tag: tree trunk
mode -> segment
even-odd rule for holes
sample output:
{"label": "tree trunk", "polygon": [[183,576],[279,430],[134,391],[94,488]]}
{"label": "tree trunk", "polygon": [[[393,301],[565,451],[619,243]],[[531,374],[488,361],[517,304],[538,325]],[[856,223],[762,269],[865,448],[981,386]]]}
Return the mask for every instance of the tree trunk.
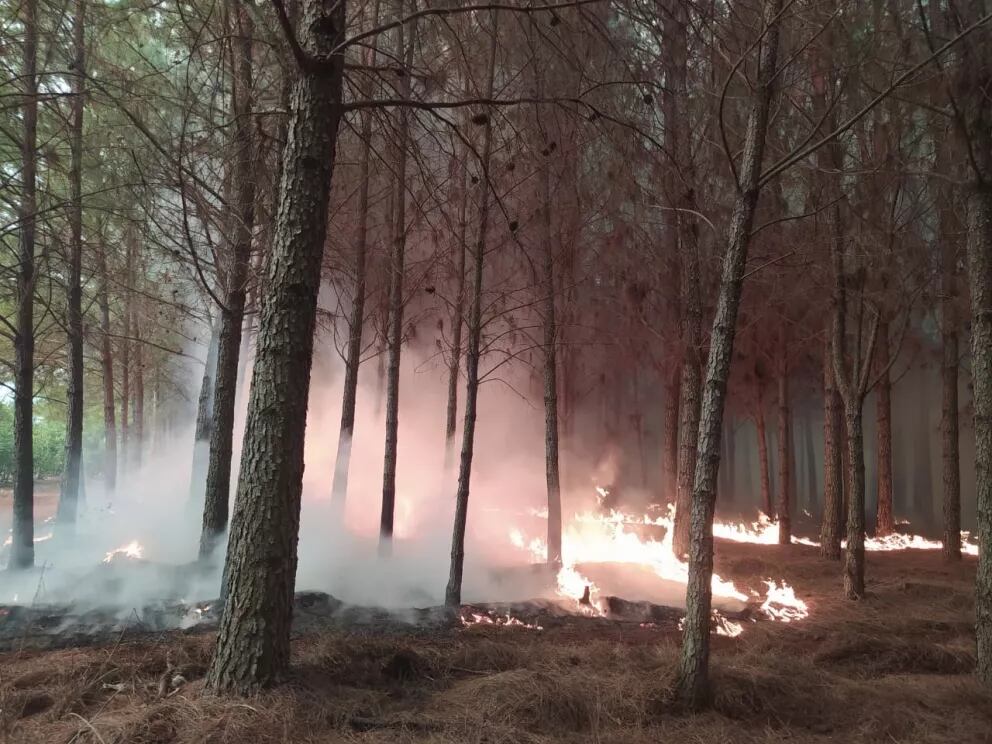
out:
{"label": "tree trunk", "polygon": [[108,500],[112,497],[116,488],[117,462],[117,432],[116,421],[113,355],[111,339],[111,325],[109,299],[108,274],[106,260],[106,248],[102,245],[97,254],[99,285],[98,303],[100,315],[102,380],[103,388],[104,436],[105,455],[104,460],[104,478],[106,493]]}
{"label": "tree trunk", "polygon": [[[961,505],[958,384],[959,366],[958,314],[956,308],[958,291],[956,274],[957,248],[955,236],[960,231],[960,223],[956,218],[946,184],[936,182],[940,249],[940,325],[942,354],[941,371],[942,393],[942,416],[941,420],[943,505],[943,557],[949,561],[961,560]],[[937,141],[937,170],[943,173],[950,156],[949,148],[945,142]]]}
{"label": "tree trunk", "polygon": [[754,217],[760,192],[760,175],[777,58],[779,30],[778,18],[783,0],[766,0],[763,7],[767,31],[760,45],[759,76],[748,121],[740,172],[739,189],[729,227],[718,301],[711,334],[698,443],[699,457],[696,466],[693,499],[685,618],[676,689],[678,698],[691,708],[703,705],[709,697],[709,664],[713,558],[712,526],[715,506],[715,488],[719,464],[719,442],[745,265]]}
{"label": "tree trunk", "polygon": [[71,161],[69,178],[70,186],[70,239],[67,277],[68,311],[68,357],[67,422],[64,466],[57,515],[59,523],[70,526],[76,521],[80,489],[84,403],[83,358],[83,334],[81,282],[82,242],[82,156],[85,91],[85,0],[75,0],[73,26],[73,73],[71,82],[72,104],[70,128]]}
{"label": "tree trunk", "polygon": [[[401,106],[398,111],[397,135],[395,152],[396,184],[394,195],[393,245],[390,272],[388,354],[386,392],[386,424],[379,548],[382,554],[390,554],[394,525],[398,444],[398,430],[400,367],[403,336],[403,284],[405,268],[406,228],[406,169],[409,134],[409,111]],[[401,23],[396,30],[395,60],[404,60],[406,70],[399,83],[399,96],[405,100],[410,96],[410,71],[412,67],[413,39],[408,43],[404,40],[404,27]],[[403,17],[405,0],[396,0],[397,17]]]}
{"label": "tree trunk", "polygon": [[889,361],[888,326],[887,321],[880,321],[877,348],[877,358],[880,365],[887,365],[881,371],[877,387],[876,410],[877,494],[876,535],[883,536],[892,534],[895,530],[893,497],[892,446],[891,402],[891,385],[887,366]]}
{"label": "tree trunk", "polygon": [[[445,603],[449,610],[455,610],[460,606],[465,548],[465,539],[476,421],[482,324],[481,318],[483,271],[489,218],[490,166],[492,147],[492,111],[486,113],[485,129],[480,166],[481,170],[478,227],[478,236],[473,254],[473,278],[466,353],[466,389],[462,447],[459,467],[452,540],[449,577],[445,594]],[[485,99],[493,99],[497,41],[497,11],[491,11],[492,32]],[[549,544],[548,554],[550,559],[552,550]]]}
{"label": "tree trunk", "polygon": [[[361,359],[366,288],[370,171],[372,144],[372,111],[367,110],[362,113],[361,133],[362,147],[359,175],[359,218],[356,249],[354,298],[349,319],[349,336],[346,354],[341,417],[331,492],[332,505],[340,515],[345,509],[357,398],[358,376]],[[367,51],[366,62],[373,70],[377,62],[377,49],[373,46]],[[378,25],[380,3],[376,0],[372,10],[371,27]]]}
{"label": "tree trunk", "polygon": [[976,484],[978,511],[979,559],[976,581],[976,603],[977,673],[983,684],[992,685],[992,553],[992,436],[992,187],[986,182],[973,186],[969,195],[967,242],[969,285],[971,297],[971,342],[974,420],[976,445]]}
{"label": "tree trunk", "polygon": [[865,593],[865,468],[861,405],[856,401],[856,406],[847,406],[845,411],[848,457],[850,471],[848,479],[850,484],[848,503],[846,546],[844,568],[844,590],[848,599],[861,599]]}
{"label": "tree trunk", "polygon": [[764,408],[763,396],[760,396],[755,411],[754,421],[755,420],[758,451],[762,510],[767,517],[771,519],[775,517],[775,510],[772,500],[772,493],[771,489],[769,455],[767,441],[767,429]]}
{"label": "tree trunk", "polygon": [[671,50],[665,76],[672,81],[666,88],[663,101],[666,121],[671,123],[665,128],[667,149],[675,163],[666,185],[670,216],[669,229],[673,252],[680,258],[680,333],[683,350],[680,389],[679,454],[673,548],[677,556],[684,556],[689,550],[692,497],[700,416],[701,376],[702,311],[700,293],[700,266],[694,221],[689,217],[694,206],[691,145],[686,112],[678,110],[686,94],[687,62],[687,12],[684,3],[677,1],[670,4],[664,30],[665,39]]}
{"label": "tree trunk", "polygon": [[833,560],[839,560],[841,556],[841,543],[844,519],[843,446],[841,406],[834,383],[833,360],[829,338],[825,343],[823,364],[824,382],[824,489],[822,519],[820,537],[820,552],[823,557]]}
{"label": "tree trunk", "polygon": [[669,376],[665,392],[664,415],[663,452],[664,485],[662,503],[676,504],[678,485],[679,422],[680,378],[679,369]]}
{"label": "tree trunk", "polygon": [[328,205],[338,127],[342,112],[343,53],[331,54],[344,41],[345,0],[330,5],[316,0],[305,0],[298,32],[302,51],[318,60],[303,66],[293,89],[289,135],[286,143],[274,242],[260,320],[238,487],[227,552],[225,601],[215,652],[205,679],[208,689],[249,694],[280,679],[288,668],[302,486],[304,438],[321,263],[327,229]]}
{"label": "tree trunk", "polygon": [[33,426],[34,338],[35,240],[37,202],[36,191],[38,98],[37,59],[37,0],[26,0],[21,7],[24,15],[23,68],[24,93],[23,97],[22,182],[22,194],[19,212],[20,232],[17,281],[17,327],[14,342],[14,387],[14,477],[12,539],[9,567],[13,569],[31,568],[34,564],[34,515]]}
{"label": "tree trunk", "polygon": [[144,350],[142,320],[139,312],[138,317],[132,317],[135,338],[134,359],[133,428],[133,463],[136,468],[141,466],[143,453],[144,439],[144,401],[145,397],[144,384]]}
{"label": "tree trunk", "polygon": [[[467,165],[471,150],[466,146],[463,151],[460,165],[461,181],[459,201],[459,213],[456,268],[457,278],[455,305],[452,312],[452,348],[449,362],[445,436],[445,452],[444,473],[450,473],[453,463],[455,447],[455,437],[457,428],[458,386],[462,352],[462,338],[466,280],[465,270],[467,247],[468,170]],[[469,86],[466,81],[466,93]]]}
{"label": "tree trunk", "polygon": [[133,255],[129,238],[127,236],[125,250],[125,267],[123,309],[123,337],[121,341],[121,406],[120,429],[121,433],[119,465],[122,473],[126,473],[129,466],[130,421],[131,389],[131,342],[130,338],[132,331],[131,296],[131,283],[133,279]]}
{"label": "tree trunk", "polygon": [[233,431],[236,408],[238,369],[255,217],[254,126],[252,121],[253,103],[253,22],[250,10],[242,0],[231,0],[234,5],[233,70],[232,114],[234,123],[232,173],[236,204],[233,219],[233,237],[226,279],[225,307],[221,308],[221,325],[219,337],[213,408],[199,557],[202,562],[211,557],[219,539],[227,529],[233,449]]}
{"label": "tree trunk", "polygon": [[[788,368],[783,357],[778,380],[778,409],[779,495],[777,514],[779,530],[779,545],[791,545],[791,519],[793,452],[791,429],[791,416],[789,394]],[[782,345],[781,352],[784,356],[787,339],[786,332],[782,329],[780,341]]]}
{"label": "tree trunk", "polygon": [[219,337],[219,324],[215,321],[211,323],[207,352],[198,400],[194,437],[194,446],[189,496],[189,503],[199,511],[205,497],[206,481],[209,458],[211,431],[213,423],[213,402],[214,398],[213,383],[216,372]]}

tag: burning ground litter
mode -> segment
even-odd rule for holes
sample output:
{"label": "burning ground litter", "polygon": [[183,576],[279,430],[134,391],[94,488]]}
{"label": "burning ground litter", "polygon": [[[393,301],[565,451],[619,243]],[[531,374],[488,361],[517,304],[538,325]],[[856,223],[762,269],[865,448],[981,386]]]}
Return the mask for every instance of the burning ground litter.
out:
{"label": "burning ground litter", "polygon": [[[247,700],[203,694],[202,681],[214,640],[211,631],[152,633],[132,639],[113,637],[100,647],[5,652],[0,659],[0,735],[13,744],[74,740],[75,744],[269,742],[558,742],[624,741],[769,742],[974,742],[985,741],[992,722],[992,700],[973,678],[973,559],[948,567],[934,551],[894,551],[870,555],[870,595],[860,604],[842,600],[837,587],[838,564],[821,560],[815,548],[717,541],[716,569],[741,588],[759,584],[773,569],[810,604],[811,614],[800,623],[754,622],[739,636],[714,640],[714,710],[687,718],[667,698],[678,652],[677,616],[651,623],[578,616],[549,600],[530,616],[514,615],[509,607],[464,607],[465,613],[490,614],[494,621],[440,626],[386,621],[387,613],[362,625],[306,626],[295,633],[291,674],[286,686]],[[300,595],[296,612],[316,615],[342,606],[317,595]],[[495,620],[508,614],[542,630]]]}

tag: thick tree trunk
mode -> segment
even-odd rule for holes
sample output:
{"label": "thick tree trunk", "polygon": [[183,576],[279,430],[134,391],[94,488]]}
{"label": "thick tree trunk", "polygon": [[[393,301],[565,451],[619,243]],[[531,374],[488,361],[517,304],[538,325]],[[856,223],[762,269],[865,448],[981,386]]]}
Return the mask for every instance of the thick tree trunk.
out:
{"label": "thick tree trunk", "polygon": [[856,406],[847,406],[845,411],[848,457],[850,471],[849,475],[850,491],[848,502],[847,528],[844,568],[844,590],[848,599],[861,599],[865,593],[865,468],[861,402],[856,400]]}
{"label": "thick tree trunk", "polygon": [[684,104],[687,74],[687,11],[683,2],[676,1],[669,4],[664,27],[665,40],[671,51],[666,69],[666,88],[663,100],[666,122],[666,147],[674,162],[666,186],[669,211],[669,238],[673,253],[679,257],[680,278],[680,333],[683,350],[680,390],[678,481],[673,541],[673,550],[680,557],[689,551],[691,511],[700,415],[702,357],[702,311],[700,293],[700,267],[695,223],[691,216],[694,205],[691,140],[685,111],[678,108]]}
{"label": "thick tree trunk", "polygon": [[663,446],[663,473],[664,481],[662,503],[675,504],[678,489],[679,417],[680,383],[680,375],[677,368],[674,373],[670,375],[665,389]]}
{"label": "thick tree trunk", "polygon": [[260,320],[238,487],[227,552],[225,601],[215,652],[205,680],[208,689],[250,694],[282,677],[288,668],[303,469],[304,438],[321,263],[327,228],[328,205],[338,127],[342,112],[343,52],[332,53],[343,43],[346,13],[344,0],[329,5],[318,0],[305,0],[298,31],[301,48],[315,60],[302,69],[292,91],[290,132],[286,143],[274,242]]}
{"label": "thick tree trunk", "polygon": [[82,156],[85,91],[85,0],[75,0],[73,26],[73,73],[71,82],[72,104],[70,131],[71,160],[69,177],[70,187],[70,239],[67,277],[68,311],[68,359],[67,422],[64,465],[57,519],[62,525],[72,525],[76,521],[80,490],[84,403],[82,295],[81,289],[82,237]]}
{"label": "thick tree trunk", "polygon": [[[356,246],[354,298],[349,319],[349,334],[346,354],[341,417],[331,492],[332,507],[341,515],[346,504],[349,471],[355,420],[359,368],[361,360],[366,284],[370,176],[370,169],[372,150],[372,112],[368,109],[362,113],[361,133],[362,149],[359,171],[359,219]],[[377,51],[374,46],[366,51],[365,62],[373,70],[377,63]],[[378,23],[380,4],[377,0],[374,4],[370,24],[374,28]]]}
{"label": "thick tree trunk", "polygon": [[[791,508],[793,484],[792,476],[793,464],[793,446],[791,432],[791,415],[789,393],[788,369],[783,359],[778,379],[778,434],[779,494],[777,514],[779,530],[779,544],[788,546],[791,542]],[[785,353],[786,334],[783,329],[781,335],[782,353]]]}
{"label": "thick tree trunk", "polygon": [[129,466],[130,425],[131,417],[130,409],[131,403],[131,345],[132,321],[131,284],[133,280],[133,253],[130,239],[127,237],[125,249],[125,268],[123,310],[123,337],[121,341],[121,400],[119,464],[122,473],[126,473]]}
{"label": "thick tree trunk", "polygon": [[823,557],[833,560],[839,560],[841,556],[841,546],[844,517],[843,454],[842,417],[841,404],[834,383],[833,360],[829,338],[825,343],[823,364],[824,382],[824,489],[822,519],[820,535],[820,552]]}
{"label": "thick tree trunk", "polygon": [[254,125],[252,121],[253,103],[253,22],[250,10],[242,0],[232,0],[235,31],[232,43],[234,49],[232,111],[234,123],[232,173],[236,204],[233,219],[233,236],[226,279],[225,307],[221,308],[221,317],[210,440],[199,557],[202,562],[211,558],[219,539],[227,529],[233,449],[233,432],[237,398],[237,380],[255,216]]}
{"label": "thick tree trunk", "polygon": [[[490,165],[492,149],[492,111],[486,113],[485,131],[480,166],[481,170],[478,223],[478,236],[473,253],[473,278],[466,353],[466,389],[462,447],[459,467],[452,540],[449,577],[445,594],[445,603],[449,610],[456,610],[461,603],[462,580],[465,550],[465,537],[474,445],[481,348],[482,321],[481,316],[484,260],[487,240],[490,194]],[[492,99],[494,91],[497,39],[497,11],[491,11],[492,31],[485,98]],[[549,560],[551,556],[551,548],[549,544]]]}
{"label": "thick tree trunk", "polygon": [[[395,153],[396,183],[393,206],[393,242],[390,271],[387,378],[386,385],[386,424],[379,548],[382,554],[390,554],[393,533],[396,490],[400,372],[404,314],[403,289],[405,265],[406,231],[406,169],[409,134],[409,111],[402,107],[397,110],[397,133]],[[399,96],[405,100],[410,94],[410,75],[414,43],[405,41],[404,25],[397,27],[395,59],[405,61],[406,69],[399,84]],[[403,17],[405,0],[396,0],[397,17]]]}
{"label": "thick tree trunk", "polygon": [[31,568],[34,564],[33,387],[34,377],[34,330],[35,240],[37,201],[36,193],[38,94],[37,63],[37,0],[26,0],[22,5],[24,29],[22,77],[24,81],[22,151],[22,192],[19,212],[20,232],[17,280],[17,325],[14,343],[14,472],[12,539],[8,568],[15,569]]}
{"label": "thick tree trunk", "polygon": [[102,245],[97,254],[99,285],[98,301],[100,316],[104,427],[104,444],[105,448],[104,465],[104,480],[107,499],[112,498],[116,488],[117,462],[117,435],[115,401],[114,374],[109,297],[108,276],[106,260],[106,248]]}
{"label": "thick tree trunk", "polygon": [[773,504],[770,476],[770,466],[767,439],[767,429],[764,408],[763,396],[756,405],[754,417],[756,428],[758,450],[760,481],[760,491],[762,506],[762,510],[767,517],[775,518],[775,508]]}
{"label": "thick tree trunk", "polygon": [[189,503],[199,512],[204,501],[210,448],[211,432],[213,423],[214,379],[216,372],[219,337],[219,323],[214,320],[211,324],[206,358],[199,392],[194,434],[194,445],[189,496]]}
{"label": "thick tree trunk", "polygon": [[757,85],[748,121],[740,172],[739,189],[730,223],[717,306],[712,328],[705,386],[703,396],[693,499],[685,618],[676,689],[678,698],[691,708],[703,705],[710,695],[709,676],[710,630],[712,598],[713,548],[712,526],[715,506],[715,488],[719,464],[719,443],[745,265],[760,188],[759,182],[777,59],[781,0],[766,0],[763,9],[767,30],[761,46]]}
{"label": "thick tree trunk", "polygon": [[879,325],[877,348],[877,358],[880,365],[884,365],[877,384],[876,413],[877,494],[876,535],[883,536],[892,534],[895,530],[893,495],[891,393],[891,385],[887,366],[889,361],[888,326],[887,322],[883,321]]}
{"label": "thick tree trunk", "polygon": [[976,484],[978,511],[979,560],[976,578],[976,603],[977,673],[983,684],[992,685],[992,187],[986,182],[972,187],[968,202],[968,224],[967,237],[968,271],[971,300],[971,347],[976,460]]}

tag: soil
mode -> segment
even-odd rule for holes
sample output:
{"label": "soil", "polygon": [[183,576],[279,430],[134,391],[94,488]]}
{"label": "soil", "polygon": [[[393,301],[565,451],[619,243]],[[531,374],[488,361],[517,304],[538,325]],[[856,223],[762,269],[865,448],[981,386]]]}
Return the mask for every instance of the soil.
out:
{"label": "soil", "polygon": [[581,619],[550,623],[541,630],[485,624],[454,628],[437,626],[401,631],[388,622],[300,631],[294,641],[294,664],[285,684],[249,700],[206,694],[201,683],[213,644],[212,633],[161,632],[130,640],[122,636],[102,646],[51,650],[27,649],[0,654],[0,741],[123,744],[241,742],[478,742],[829,742],[992,742],[992,694],[974,679],[974,558],[955,565],[944,564],[938,551],[906,551],[868,554],[869,597],[857,603],[842,599],[839,564],[822,560],[813,547],[763,546],[717,542],[717,572],[743,586],[759,586],[764,578],[784,578],[809,603],[810,617],[794,623],[747,622],[740,637],[714,637],[712,706],[703,713],[687,713],[671,702],[670,687],[677,661],[679,634],[674,622],[644,623]]}

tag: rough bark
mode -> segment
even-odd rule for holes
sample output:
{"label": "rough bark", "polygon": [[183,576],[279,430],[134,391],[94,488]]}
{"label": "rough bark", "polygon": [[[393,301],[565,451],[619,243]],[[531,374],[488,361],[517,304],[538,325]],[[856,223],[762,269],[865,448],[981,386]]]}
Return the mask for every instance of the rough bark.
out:
{"label": "rough bark", "polygon": [[[401,106],[397,111],[397,131],[395,147],[395,163],[396,181],[393,202],[393,229],[389,295],[388,353],[386,389],[386,424],[379,548],[382,553],[390,553],[394,524],[398,438],[400,371],[404,318],[403,285],[405,266],[406,228],[406,170],[409,133],[409,111]],[[412,67],[413,41],[405,42],[404,25],[397,27],[395,59],[405,61],[406,72],[398,85],[400,98],[407,99],[410,94],[410,71]],[[405,0],[396,0],[397,17],[403,17]]]}
{"label": "rough bark", "polygon": [[849,463],[850,496],[848,502],[846,545],[844,565],[844,591],[848,599],[861,599],[865,592],[865,574],[864,567],[865,545],[865,469],[861,404],[846,407],[845,417]]}
{"label": "rough bark", "polygon": [[226,277],[225,304],[221,312],[209,453],[199,554],[200,560],[209,560],[219,539],[227,529],[233,449],[233,432],[237,398],[238,369],[255,218],[254,125],[252,121],[253,103],[253,24],[251,12],[243,0],[231,0],[233,4],[234,31],[232,45],[234,50],[232,110],[234,127],[231,178],[235,192],[231,247]]}
{"label": "rough bark", "polygon": [[718,300],[710,338],[710,347],[701,413],[693,499],[685,617],[676,688],[677,697],[690,708],[705,704],[710,695],[709,676],[710,631],[712,597],[713,549],[712,527],[715,505],[715,489],[719,464],[722,422],[745,265],[754,217],[760,192],[760,175],[778,51],[780,0],[767,0],[762,7],[767,30],[761,42],[757,84],[747,125],[740,171],[739,188],[729,226]]}
{"label": "rough bark", "polygon": [[843,456],[842,416],[841,405],[834,383],[833,360],[829,337],[824,346],[823,368],[824,382],[824,484],[823,508],[820,536],[820,552],[823,557],[833,560],[839,560],[841,556],[841,545],[844,517]]}
{"label": "rough bark", "polygon": [[759,399],[755,409],[754,417],[758,448],[761,500],[763,513],[770,518],[775,518],[775,508],[772,501],[772,493],[770,477],[770,466],[767,439],[767,428],[765,416],[763,396],[759,395]]}
{"label": "rough bark", "polygon": [[[331,493],[332,506],[339,514],[344,511],[347,495],[348,480],[357,400],[358,375],[361,358],[363,329],[365,312],[370,176],[370,168],[372,152],[372,111],[367,110],[362,113],[361,128],[362,147],[359,170],[359,211],[356,244],[354,297],[349,318],[349,334],[345,362],[345,374],[342,397],[342,408]],[[365,64],[374,69],[377,63],[377,49],[373,46],[365,53]],[[376,0],[372,9],[371,26],[375,27],[378,23],[380,3]]]}
{"label": "rough bark", "polygon": [[[793,461],[793,447],[791,432],[791,415],[789,393],[788,369],[783,360],[778,379],[778,456],[779,472],[777,517],[779,529],[779,544],[786,545],[791,544],[791,510],[793,483],[792,477]],[[786,337],[783,330],[781,343],[786,343]],[[786,353],[783,347],[782,354]]]}
{"label": "rough bark", "polygon": [[84,404],[82,295],[81,284],[83,206],[82,201],[82,157],[85,90],[85,0],[75,0],[73,24],[73,73],[71,83],[71,96],[70,141],[71,157],[69,178],[70,192],[69,224],[70,228],[69,258],[67,267],[68,355],[67,419],[64,466],[57,515],[59,524],[72,525],[76,521],[80,490]]}
{"label": "rough bark", "polygon": [[[482,325],[481,317],[484,261],[487,242],[490,202],[490,165],[492,149],[492,112],[487,112],[480,165],[481,175],[479,190],[478,235],[472,255],[473,267],[472,296],[469,317],[466,353],[466,388],[462,446],[459,467],[451,550],[449,578],[445,594],[445,604],[450,609],[457,609],[461,603],[462,580],[465,550],[465,541],[477,411]],[[485,98],[492,99],[494,88],[497,41],[497,11],[491,11],[492,31]]]}
{"label": "rough bark", "polygon": [[205,679],[208,689],[250,694],[282,677],[288,668],[302,486],[304,438],[321,263],[327,228],[328,205],[338,127],[342,113],[343,53],[332,53],[344,40],[345,0],[329,5],[317,0],[304,0],[298,33],[301,48],[308,58],[293,88],[289,132],[285,150],[274,242],[262,306],[237,493],[227,549],[226,580],[227,597],[220,623],[216,649]]}
{"label": "rough bark", "polygon": [[678,486],[678,471],[680,374],[677,368],[674,373],[670,375],[666,385],[664,406],[663,461],[663,471],[664,482],[662,503],[675,504]]}
{"label": "rough bark", "polygon": [[21,147],[22,155],[22,193],[18,216],[20,224],[17,282],[17,314],[14,344],[14,474],[12,539],[9,567],[13,569],[30,568],[34,563],[33,386],[34,382],[34,316],[35,258],[37,146],[38,94],[37,61],[38,30],[37,25],[37,0],[25,0],[22,6],[24,29],[22,78],[24,87],[22,110],[23,126]]}
{"label": "rough bark", "polygon": [[116,487],[117,463],[117,433],[115,403],[114,372],[113,353],[111,339],[111,326],[107,264],[105,247],[101,246],[97,254],[97,271],[99,278],[98,301],[100,317],[104,428],[104,480],[107,499],[112,498]]}
{"label": "rough bark", "polygon": [[972,187],[968,202],[967,254],[969,283],[971,298],[971,348],[976,458],[976,482],[978,513],[979,559],[976,581],[976,603],[977,673],[984,684],[992,686],[992,554],[992,428],[992,185],[980,183]]}
{"label": "rough bark", "polygon": [[683,350],[680,390],[678,485],[677,489],[673,545],[676,555],[685,555],[689,550],[692,495],[696,461],[697,436],[699,432],[702,364],[702,312],[700,292],[700,267],[695,224],[690,211],[695,209],[690,135],[685,112],[678,110],[679,103],[685,99],[687,72],[687,20],[685,3],[672,2],[665,25],[665,39],[671,50],[670,61],[666,68],[666,87],[663,101],[666,119],[666,148],[675,162],[666,185],[668,204],[668,228],[672,254],[680,258],[680,333]]}
{"label": "rough bark", "polygon": [[139,312],[138,317],[132,316],[132,324],[134,328],[135,341],[134,352],[134,378],[132,434],[132,465],[137,468],[141,466],[144,446],[144,413],[145,391],[144,387],[145,357],[145,348],[143,340],[142,319]]}
{"label": "rough bark", "polygon": [[120,434],[119,463],[122,473],[126,472],[129,466],[130,424],[131,418],[131,354],[132,312],[131,289],[133,278],[133,251],[129,235],[125,241],[125,273],[123,293],[123,337],[120,342],[121,346],[120,360],[121,358]]}
{"label": "rough bark", "polygon": [[213,402],[214,398],[213,383],[216,372],[219,337],[219,324],[215,321],[211,325],[206,358],[199,392],[194,434],[194,445],[189,496],[189,503],[199,511],[204,500],[209,456],[211,433],[213,422]]}
{"label": "rough bark", "polygon": [[888,368],[889,355],[888,332],[888,323],[883,321],[879,325],[877,348],[877,358],[881,367],[876,388],[876,431],[877,487],[876,535],[883,536],[892,534],[895,530],[893,494],[891,383]]}

